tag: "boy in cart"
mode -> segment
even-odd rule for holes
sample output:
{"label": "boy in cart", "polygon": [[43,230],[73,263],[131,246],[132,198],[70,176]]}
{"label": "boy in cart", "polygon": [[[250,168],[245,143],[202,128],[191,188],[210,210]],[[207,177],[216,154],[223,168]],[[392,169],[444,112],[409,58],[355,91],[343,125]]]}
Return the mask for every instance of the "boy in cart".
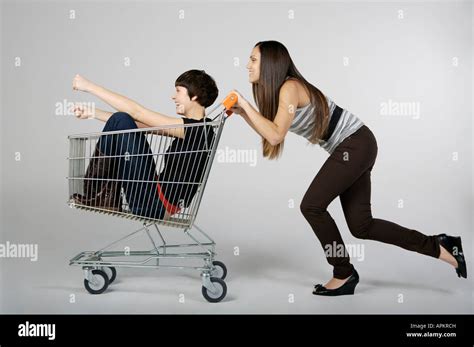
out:
{"label": "boy in cart", "polygon": [[[176,105],[176,112],[181,118],[170,117],[148,109],[134,101],[98,85],[79,75],[73,78],[73,89],[90,93],[98,97],[118,111],[114,113],[95,108],[91,109],[76,104],[74,114],[80,119],[95,118],[106,122],[84,177],[84,194],[73,194],[71,198],[75,204],[122,212],[122,204],[121,187],[123,189],[130,213],[153,219],[165,219],[189,206],[196,193],[208,159],[208,149],[212,147],[215,133],[212,126],[206,126],[204,122],[212,120],[205,117],[205,109],[214,103],[218,95],[218,89],[213,78],[202,70],[189,70],[180,75],[175,82],[175,91],[172,98]],[[162,163],[163,170],[158,174],[154,155],[144,133],[132,129],[156,127],[169,126],[153,132],[174,138],[164,155]],[[105,134],[109,131],[124,131],[119,133]],[[199,124],[193,126],[187,124]]]}

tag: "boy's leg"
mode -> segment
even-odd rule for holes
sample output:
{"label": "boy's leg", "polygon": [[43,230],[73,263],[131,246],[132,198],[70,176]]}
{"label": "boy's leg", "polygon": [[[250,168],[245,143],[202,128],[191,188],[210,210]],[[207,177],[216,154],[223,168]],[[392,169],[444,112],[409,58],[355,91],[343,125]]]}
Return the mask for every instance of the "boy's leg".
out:
{"label": "boy's leg", "polygon": [[[164,214],[165,210],[158,197],[156,184],[157,180],[156,166],[151,149],[145,136],[140,132],[132,132],[118,134],[102,135],[99,141],[99,147],[102,153],[107,156],[114,156],[113,165],[116,172],[116,178],[121,181],[131,213],[152,218],[161,218]],[[116,112],[109,119],[103,129],[104,132],[112,131],[137,129],[136,123],[129,114],[122,112]]]}

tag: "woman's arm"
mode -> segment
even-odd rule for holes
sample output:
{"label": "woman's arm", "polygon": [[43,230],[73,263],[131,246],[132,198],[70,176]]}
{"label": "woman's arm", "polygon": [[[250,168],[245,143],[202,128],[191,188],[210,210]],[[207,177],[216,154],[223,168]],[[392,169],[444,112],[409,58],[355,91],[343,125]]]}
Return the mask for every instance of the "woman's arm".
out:
{"label": "woman's arm", "polygon": [[277,145],[283,141],[293,120],[298,103],[298,89],[295,81],[287,81],[281,86],[279,97],[279,103],[277,113],[273,122],[262,115],[245,99],[241,97],[239,93],[235,91],[238,95],[238,104],[244,111],[246,115],[244,118],[252,127],[259,134],[264,138],[272,145]]}

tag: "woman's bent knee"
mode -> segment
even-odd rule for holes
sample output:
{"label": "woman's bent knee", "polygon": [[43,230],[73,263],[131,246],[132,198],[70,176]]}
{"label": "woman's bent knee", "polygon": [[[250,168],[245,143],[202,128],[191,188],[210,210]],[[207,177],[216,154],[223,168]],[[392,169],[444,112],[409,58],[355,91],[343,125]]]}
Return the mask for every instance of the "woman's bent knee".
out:
{"label": "woman's bent knee", "polygon": [[306,216],[313,214],[314,215],[319,215],[323,214],[328,210],[320,204],[310,201],[303,199],[303,200],[300,205],[300,210],[303,215]]}
{"label": "woman's bent knee", "polygon": [[349,230],[354,237],[360,239],[370,239],[369,235],[369,231],[374,218],[370,218],[362,222],[363,221],[356,220],[358,221],[350,220],[347,222],[349,229]]}

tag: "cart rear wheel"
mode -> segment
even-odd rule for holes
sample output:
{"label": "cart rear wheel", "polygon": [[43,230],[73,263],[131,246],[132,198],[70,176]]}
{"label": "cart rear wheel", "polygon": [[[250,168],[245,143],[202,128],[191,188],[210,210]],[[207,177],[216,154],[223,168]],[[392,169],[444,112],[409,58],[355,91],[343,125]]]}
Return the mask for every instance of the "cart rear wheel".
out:
{"label": "cart rear wheel", "polygon": [[216,277],[222,279],[222,280],[226,278],[227,273],[227,269],[224,263],[223,263],[219,261],[213,261],[213,263],[211,263],[215,266],[215,270],[210,273],[212,273],[212,277]]}
{"label": "cart rear wheel", "polygon": [[205,299],[210,302],[214,303],[219,302],[226,296],[227,288],[226,284],[225,283],[222,279],[214,277],[211,277],[210,280],[216,288],[216,292],[214,293],[212,292],[204,286],[202,286],[202,293]]}
{"label": "cart rear wheel", "polygon": [[104,271],[109,279],[109,285],[113,283],[116,278],[117,271],[116,271],[115,267],[102,267],[102,271]]}
{"label": "cart rear wheel", "polygon": [[109,280],[107,275],[104,271],[100,270],[93,270],[91,271],[90,282],[88,279],[84,279],[84,285],[87,291],[92,294],[100,294],[104,292],[107,288],[109,283]]}

